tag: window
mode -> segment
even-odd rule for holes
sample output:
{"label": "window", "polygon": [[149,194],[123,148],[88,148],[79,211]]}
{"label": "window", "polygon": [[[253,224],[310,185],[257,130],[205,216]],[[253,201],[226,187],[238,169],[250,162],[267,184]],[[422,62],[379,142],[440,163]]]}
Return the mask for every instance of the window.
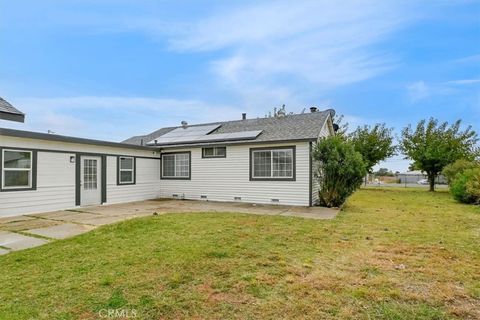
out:
{"label": "window", "polygon": [[250,172],[251,180],[286,180],[295,181],[295,147],[280,147],[278,148],[256,149],[251,149],[250,157],[251,165]]}
{"label": "window", "polygon": [[16,190],[35,189],[34,172],[34,152],[30,151],[22,150],[2,149],[2,163],[1,186],[3,190]]}
{"label": "window", "polygon": [[162,154],[161,162],[162,164],[162,179],[190,179],[190,160],[191,156],[190,152],[185,152],[181,153],[172,153]]}
{"label": "window", "polygon": [[202,157],[205,158],[225,158],[226,156],[226,147],[209,147],[207,148],[202,148]]}
{"label": "window", "polygon": [[135,162],[135,158],[133,157],[118,157],[118,174],[117,172],[118,178],[118,184],[120,185],[135,184],[135,171],[136,167]]}

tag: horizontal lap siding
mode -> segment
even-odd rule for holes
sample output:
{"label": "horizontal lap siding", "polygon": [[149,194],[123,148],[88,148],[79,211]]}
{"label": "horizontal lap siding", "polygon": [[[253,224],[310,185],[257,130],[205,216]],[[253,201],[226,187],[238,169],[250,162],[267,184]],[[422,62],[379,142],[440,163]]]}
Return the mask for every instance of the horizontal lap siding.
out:
{"label": "horizontal lap siding", "polygon": [[70,162],[70,157],[75,154],[70,154],[43,152],[38,152],[37,179],[37,190],[27,191],[18,191],[0,192],[0,217],[5,216],[12,216],[20,214],[49,211],[71,208],[75,206],[75,164]]}
{"label": "horizontal lap siding", "polygon": [[[309,143],[296,143],[296,181],[249,181],[249,162],[250,148],[264,147],[264,146],[256,145],[227,146],[227,158],[202,158],[200,147],[186,150],[191,152],[192,162],[191,180],[161,180],[160,189],[162,197],[170,197],[174,194],[187,199],[201,199],[201,195],[206,195],[208,200],[223,201],[234,201],[234,197],[241,197],[243,202],[271,204],[271,199],[280,199],[279,204],[309,206]],[[291,144],[264,145],[266,147],[289,146],[294,145]]]}
{"label": "horizontal lap siding", "polygon": [[117,185],[117,157],[107,157],[107,203],[117,203],[150,199],[158,198],[160,194],[160,160],[148,159],[136,158],[136,184],[132,185]]}
{"label": "horizontal lap siding", "polygon": [[[17,215],[75,208],[75,163],[70,163],[70,157],[78,153],[101,153],[147,157],[158,157],[158,153],[151,151],[137,150],[108,147],[57,142],[22,138],[0,136],[0,146],[14,149],[17,148],[58,150],[67,152],[54,152],[38,151],[37,172],[37,189],[28,191],[16,191],[0,192],[0,217],[13,216]],[[159,159],[151,159],[137,158],[137,184],[130,186],[117,186],[116,156],[107,156],[107,203],[116,203],[155,198],[159,196]]]}

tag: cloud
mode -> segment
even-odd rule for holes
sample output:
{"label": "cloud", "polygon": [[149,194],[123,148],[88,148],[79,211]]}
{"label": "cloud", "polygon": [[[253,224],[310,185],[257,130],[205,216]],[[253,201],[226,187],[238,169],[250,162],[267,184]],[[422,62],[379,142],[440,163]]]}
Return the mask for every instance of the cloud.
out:
{"label": "cloud", "polygon": [[42,98],[31,97],[23,98],[10,98],[10,102],[28,115],[25,124],[2,122],[0,126],[18,129],[45,132],[51,130],[58,134],[117,141],[122,140],[134,135],[144,134],[165,126],[176,126],[183,120],[193,123],[200,123],[231,119],[239,119],[244,110],[234,106],[211,104],[195,100],[185,100],[165,98],[102,96],[79,96],[75,97],[64,97]]}
{"label": "cloud", "polygon": [[243,90],[247,87],[274,87],[288,86],[293,91],[301,90],[305,83],[317,85],[316,90],[322,92],[329,89],[371,78],[394,68],[397,64],[397,58],[390,52],[377,49],[376,45],[387,39],[396,31],[404,27],[415,18],[415,14],[406,14],[408,6],[402,2],[392,1],[386,3],[370,1],[346,1],[340,5],[331,1],[307,1],[294,3],[277,1],[251,5],[215,13],[190,25],[179,32],[170,35],[170,48],[175,51],[188,52],[219,52],[221,57],[211,60],[211,69],[213,73],[228,83],[231,88],[238,91]]}
{"label": "cloud", "polygon": [[456,79],[458,80],[453,80],[436,83],[427,83],[423,81],[418,81],[407,85],[407,92],[410,99],[413,103],[429,98],[433,96],[442,96],[456,94],[462,91],[463,87],[475,85],[480,84],[480,79]]}
{"label": "cloud", "polygon": [[445,84],[450,85],[469,85],[476,84],[480,83],[480,79],[462,79],[460,80],[454,80],[445,82]]}
{"label": "cloud", "polygon": [[409,97],[412,102],[416,102],[424,99],[430,96],[431,92],[430,88],[428,87],[424,81],[418,81],[411,84],[407,85],[407,89]]}

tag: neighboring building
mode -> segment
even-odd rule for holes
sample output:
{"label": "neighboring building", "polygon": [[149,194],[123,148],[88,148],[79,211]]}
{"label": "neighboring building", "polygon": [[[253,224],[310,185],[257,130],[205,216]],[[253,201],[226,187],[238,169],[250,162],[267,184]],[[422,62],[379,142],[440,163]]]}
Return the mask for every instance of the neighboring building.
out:
{"label": "neighboring building", "polygon": [[163,128],[147,135],[133,137],[121,143],[110,142],[7,129],[0,129],[0,216],[11,216],[20,214],[73,208],[78,206],[116,203],[165,197],[170,198],[258,203],[268,203],[306,206],[315,205],[318,201],[318,186],[313,176],[311,152],[314,143],[321,137],[334,134],[332,119],[334,110],[318,111],[310,113],[290,115],[280,112],[275,117],[254,119],[246,119],[245,114],[242,120],[196,125],[183,124],[178,127]]}
{"label": "neighboring building", "polygon": [[25,116],[23,113],[14,107],[8,102],[2,98],[0,96],[0,120],[4,120],[20,122],[24,122]]}
{"label": "neighboring building", "polygon": [[[410,171],[402,173],[400,173],[396,176],[399,178],[400,183],[405,184],[412,184],[417,183],[421,180],[427,179],[428,178],[426,174],[419,170],[414,170],[416,171]],[[447,182],[446,178],[442,175],[438,175],[435,181],[436,181],[437,184],[446,184]]]}

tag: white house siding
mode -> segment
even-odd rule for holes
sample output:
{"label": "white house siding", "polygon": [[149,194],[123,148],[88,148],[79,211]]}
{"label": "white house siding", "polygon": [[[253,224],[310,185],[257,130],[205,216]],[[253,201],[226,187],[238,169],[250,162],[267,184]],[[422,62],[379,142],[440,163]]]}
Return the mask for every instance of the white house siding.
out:
{"label": "white house siding", "polygon": [[21,191],[12,191],[0,192],[0,217],[13,216],[21,214],[67,209],[75,207],[75,163],[70,163],[70,157],[74,156],[76,152],[83,153],[110,154],[107,158],[107,203],[116,203],[155,198],[159,196],[159,159],[136,158],[137,177],[137,185],[116,186],[117,177],[116,168],[117,155],[144,157],[158,157],[158,152],[123,148],[60,142],[4,136],[0,136],[0,147],[38,150],[37,155],[37,190]]}
{"label": "white house siding", "polygon": [[[309,206],[309,142],[300,143],[264,144],[247,144],[227,146],[227,158],[202,158],[202,148],[167,150],[163,152],[170,152],[191,151],[191,180],[175,180],[161,179],[160,191],[161,197],[171,197],[175,194],[188,199],[200,200],[202,195],[207,196],[207,200],[222,201],[234,201],[236,197],[241,197],[241,202],[272,204],[272,199],[279,199],[279,204]],[[296,181],[250,181],[249,161],[250,153],[250,148],[285,146],[291,146],[296,145]]]}
{"label": "white house siding", "polygon": [[75,164],[69,161],[71,154],[44,152],[38,152],[37,179],[37,190],[25,191],[16,191],[0,192],[0,217],[7,216],[12,216],[21,214],[56,210],[75,207]]}
{"label": "white house siding", "polygon": [[160,161],[155,159],[150,159],[136,158],[136,185],[117,185],[117,157],[107,157],[107,204],[126,202],[158,198],[160,194]]}

